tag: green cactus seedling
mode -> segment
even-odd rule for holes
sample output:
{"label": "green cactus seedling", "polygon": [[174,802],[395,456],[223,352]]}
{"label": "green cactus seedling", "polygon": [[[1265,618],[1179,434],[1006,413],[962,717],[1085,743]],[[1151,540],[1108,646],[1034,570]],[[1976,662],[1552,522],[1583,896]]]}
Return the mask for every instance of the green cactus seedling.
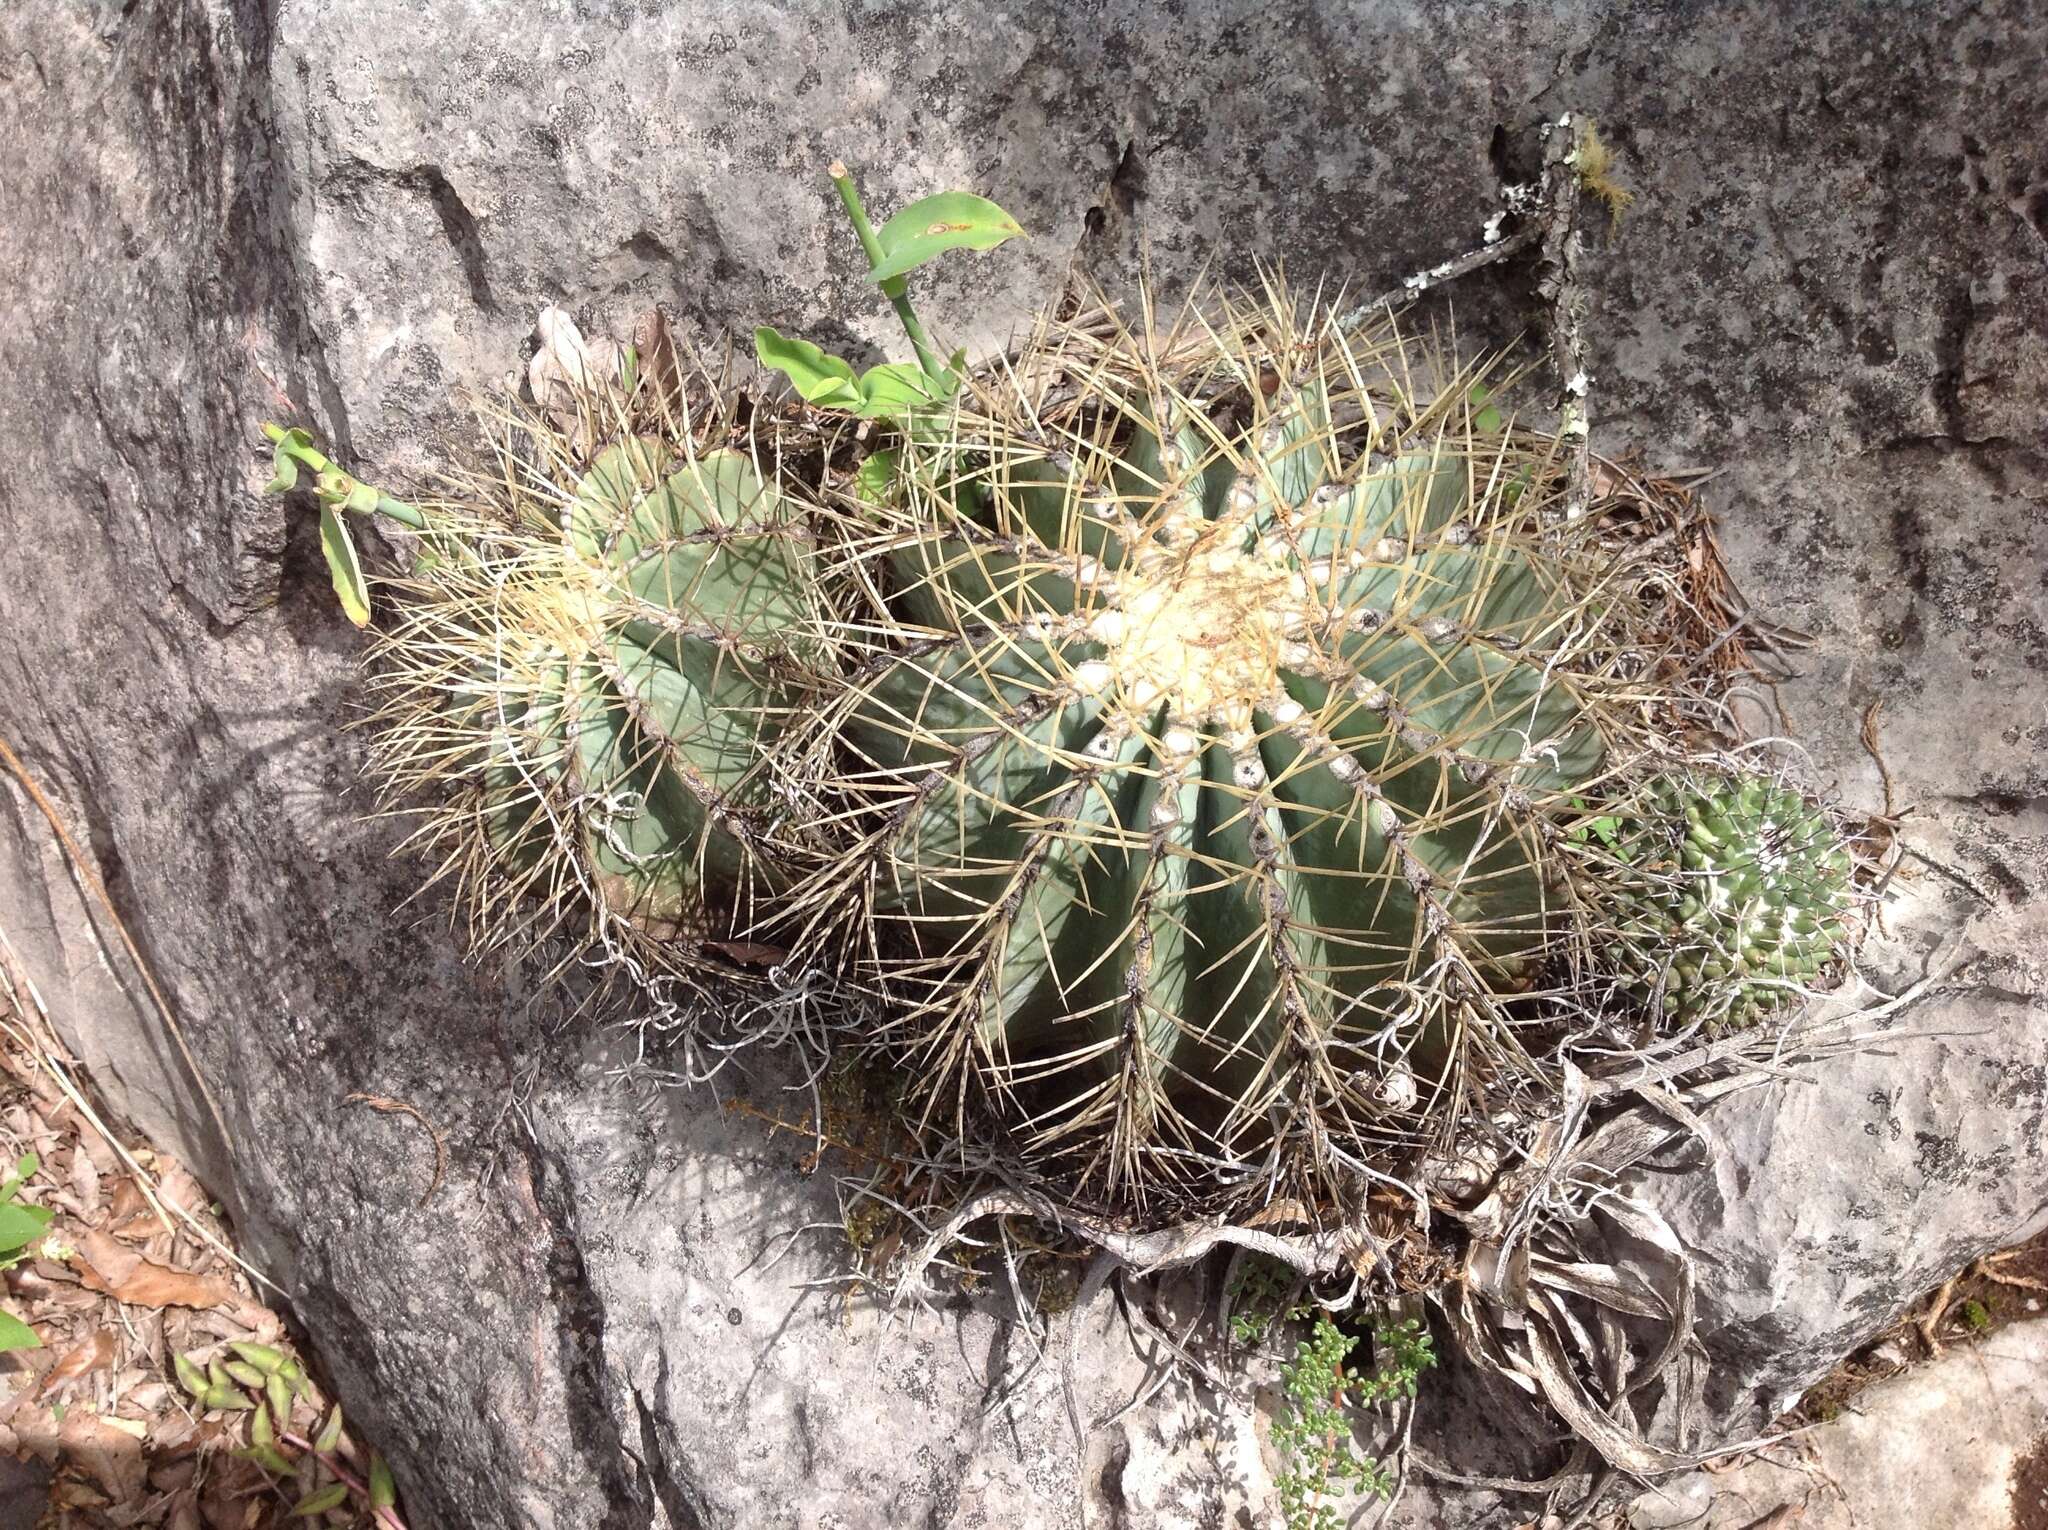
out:
{"label": "green cactus seedling", "polygon": [[1616,938],[1604,950],[1627,975],[1632,993],[1680,1024],[1698,1023],[1715,1033],[1742,1029],[1810,989],[1823,977],[1847,939],[1854,901],[1852,858],[1828,814],[1789,786],[1765,776],[1690,772],[1657,778],[1644,790],[1641,807],[1613,834],[1618,870],[1603,877],[1603,896],[1614,905]]}

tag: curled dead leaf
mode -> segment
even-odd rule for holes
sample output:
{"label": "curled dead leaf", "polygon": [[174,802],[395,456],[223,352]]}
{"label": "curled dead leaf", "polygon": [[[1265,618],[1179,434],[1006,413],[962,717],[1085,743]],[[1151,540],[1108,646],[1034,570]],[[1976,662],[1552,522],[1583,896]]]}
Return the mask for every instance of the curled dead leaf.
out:
{"label": "curled dead leaf", "polygon": [[679,392],[683,375],[679,355],[665,314],[658,306],[648,310],[635,324],[632,337],[640,373],[649,391],[657,398],[667,398]]}
{"label": "curled dead leaf", "polygon": [[128,1503],[141,1496],[147,1476],[141,1439],[120,1424],[81,1407],[68,1411],[59,1432],[59,1442],[67,1459],[81,1469],[115,1503]]}
{"label": "curled dead leaf", "polygon": [[199,1308],[233,1307],[241,1304],[240,1295],[219,1281],[159,1264],[125,1247],[104,1233],[89,1229],[78,1234],[76,1267],[82,1284],[128,1305],[156,1308],[175,1305]]}
{"label": "curled dead leaf", "polygon": [[43,1376],[36,1390],[38,1396],[111,1363],[116,1349],[115,1337],[112,1331],[103,1329],[70,1350]]}

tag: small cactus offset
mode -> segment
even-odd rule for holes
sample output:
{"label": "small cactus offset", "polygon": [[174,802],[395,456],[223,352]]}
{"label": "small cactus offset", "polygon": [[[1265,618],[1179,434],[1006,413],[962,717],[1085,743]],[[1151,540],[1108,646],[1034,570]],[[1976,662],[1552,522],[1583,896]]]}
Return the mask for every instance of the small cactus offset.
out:
{"label": "small cactus offset", "polygon": [[818,631],[806,535],[747,453],[718,443],[712,430],[668,427],[618,431],[584,463],[579,442],[538,417],[510,427],[493,474],[471,476],[432,518],[452,556],[431,556],[403,584],[407,597],[385,642],[377,769],[389,786],[434,803],[420,837],[437,847],[471,893],[484,937],[592,907],[676,951],[748,928],[753,898],[776,880],[760,844],[774,813],[758,761],[780,726],[799,649]]}
{"label": "small cactus offset", "polygon": [[1245,1199],[1319,1188],[1335,1167],[1428,1132],[1473,1063],[1512,1068],[1517,1052],[1503,1008],[1530,987],[1571,910],[1546,848],[1573,793],[1599,777],[1624,716],[1626,586],[1557,508],[1555,444],[1508,433],[1470,375],[1423,387],[1391,330],[1357,339],[1276,292],[1267,305],[1175,329],[1049,324],[977,402],[912,422],[886,490],[854,507],[844,560],[882,598],[862,640],[874,651],[821,724],[867,834],[815,889],[836,907],[857,884],[877,917],[870,977],[899,1003],[895,1037],[934,1070],[926,1115],[957,1127],[971,1109],[997,1117],[1013,1151],[1108,1202]]}
{"label": "small cactus offset", "polygon": [[1608,820],[1617,869],[1603,878],[1602,896],[1616,914],[1608,958],[1626,974],[1630,993],[1681,1026],[1699,1026],[1714,1034],[1742,1029],[1810,990],[1824,977],[1848,938],[1854,901],[1852,855],[1829,815],[1791,787],[1766,776],[1692,772],[1659,777],[1645,789],[1637,817]]}

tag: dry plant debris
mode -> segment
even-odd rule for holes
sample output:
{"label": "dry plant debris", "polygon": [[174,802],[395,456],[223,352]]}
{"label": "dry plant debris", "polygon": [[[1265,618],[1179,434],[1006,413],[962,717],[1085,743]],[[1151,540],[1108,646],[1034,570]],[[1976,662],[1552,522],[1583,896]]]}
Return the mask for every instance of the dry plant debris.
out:
{"label": "dry plant debris", "polygon": [[[44,1236],[5,1278],[4,1308],[33,1328],[41,1344],[0,1357],[0,1451],[42,1463],[53,1475],[41,1530],[254,1530],[281,1525],[401,1525],[394,1510],[369,1508],[372,1473],[388,1499],[388,1471],[340,1428],[340,1414],[312,1380],[282,1320],[229,1251],[230,1231],[201,1185],[183,1166],[133,1137],[112,1132],[81,1089],[81,1072],[35,1011],[31,990],[0,936],[0,1152],[10,1162],[30,1152],[41,1160],[20,1198],[55,1212]],[[181,1371],[207,1388],[228,1380],[210,1408],[178,1379]],[[283,1375],[265,1402],[265,1368]],[[249,1455],[267,1450],[274,1471]]]}

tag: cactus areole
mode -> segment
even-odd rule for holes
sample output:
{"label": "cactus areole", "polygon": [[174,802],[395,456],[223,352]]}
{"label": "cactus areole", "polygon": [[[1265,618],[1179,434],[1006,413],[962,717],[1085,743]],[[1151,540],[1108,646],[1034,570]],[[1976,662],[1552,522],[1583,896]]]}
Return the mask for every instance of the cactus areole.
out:
{"label": "cactus areole", "polygon": [[883,503],[861,505],[854,561],[889,599],[874,623],[872,658],[831,721],[852,760],[841,787],[864,803],[874,829],[848,858],[883,926],[875,978],[901,1005],[897,1035],[959,1086],[928,1106],[995,1116],[1010,1148],[1112,1201],[1144,1200],[1152,1189],[1258,1195],[1409,1138],[1431,1104],[1506,1043],[1506,1008],[1527,986],[1565,911],[1544,854],[1553,810],[1601,769],[1613,658],[1589,561],[1557,518],[1548,445],[1480,427],[1469,377],[1418,393],[1392,335],[1357,340],[1281,304],[1195,337],[1045,331],[1002,401],[915,433]]}

